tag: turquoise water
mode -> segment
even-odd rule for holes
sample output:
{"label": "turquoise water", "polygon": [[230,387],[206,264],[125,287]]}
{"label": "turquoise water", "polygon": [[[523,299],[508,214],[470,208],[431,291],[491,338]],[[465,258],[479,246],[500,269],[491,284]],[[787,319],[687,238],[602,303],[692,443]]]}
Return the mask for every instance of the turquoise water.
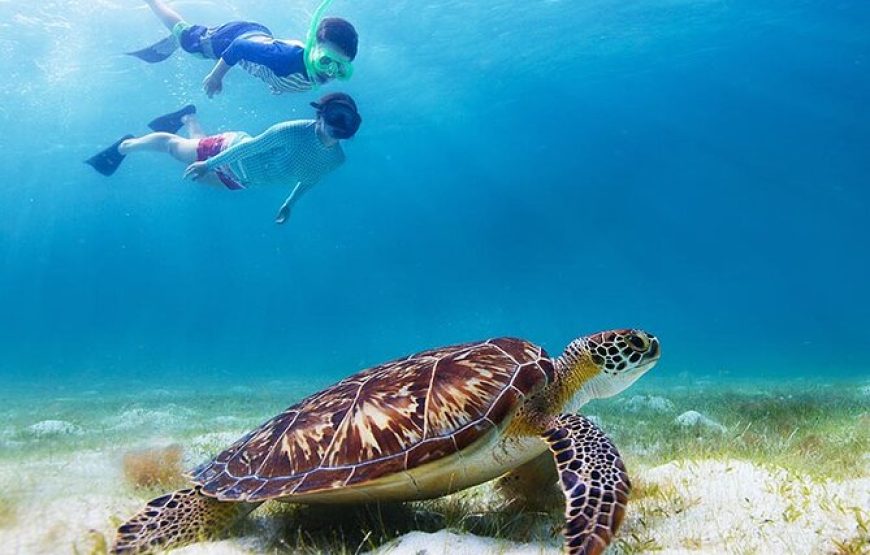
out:
{"label": "turquoise water", "polygon": [[[181,453],[177,473],[209,459],[247,431],[297,400],[367,366],[430,347],[502,335],[528,337],[556,356],[574,337],[617,326],[645,328],[660,337],[664,355],[654,370],[624,395],[585,406],[619,447],[637,489],[612,553],[748,551],[806,553],[865,548],[870,496],[870,288],[870,71],[870,3],[863,1],[778,0],[520,1],[334,1],[331,13],[351,20],[362,35],[353,80],[322,88],[354,95],[364,119],[359,134],[345,145],[348,161],[303,198],[285,226],[272,223],[288,189],[230,191],[181,180],[183,165],[160,155],[131,156],[111,179],[81,162],[126,133],[144,134],[148,120],[194,102],[207,132],[242,130],[255,134],[280,121],[311,117],[315,93],[276,96],[238,68],[229,73],[222,94],[209,100],[200,88],[211,63],[181,54],[153,66],[122,54],[159,40],[166,32],[140,0],[0,0],[0,316],[0,544],[11,553],[102,553],[118,525],[150,498],[180,483],[145,484],[130,471],[126,459],[148,447]],[[310,539],[309,551],[359,553],[365,540],[336,540],[331,512],[324,543],[303,510],[290,516],[267,506],[225,544],[202,547],[210,553],[293,552]],[[280,37],[303,38],[316,3],[266,0],[176,0],[171,4],[192,22],[213,24],[241,18],[264,22]],[[468,521],[492,521],[474,534],[525,542],[531,538],[492,517],[488,503],[462,505],[466,524],[394,525],[387,536],[418,529],[469,532]],[[558,553],[562,507],[550,515],[534,512],[547,540],[531,552]],[[682,423],[695,413],[701,425]]]}
{"label": "turquoise water", "polygon": [[[557,354],[572,337],[611,327],[643,327],[660,336],[665,354],[655,373],[663,377],[865,379],[868,371],[870,165],[869,5],[865,2],[778,1],[528,2],[334,2],[332,12],[351,19],[362,35],[353,80],[323,89],[347,91],[357,99],[365,122],[346,147],[348,162],[304,198],[285,227],[271,221],[287,190],[225,191],[181,181],[182,165],[157,155],[133,157],[109,180],[81,162],[125,133],[143,133],[149,119],[193,101],[208,132],[241,129],[255,134],[277,121],[309,117],[316,93],[275,96],[241,70],[230,73],[223,94],[209,101],[199,87],[211,64],[179,53],[163,64],[148,65],[120,53],[147,45],[165,33],[144,5],[132,0],[106,2],[0,1],[0,140],[5,178],[0,191],[0,375],[9,392],[251,385],[277,379],[321,385],[371,364],[433,346],[499,335],[525,336]],[[267,23],[278,36],[303,36],[314,2],[173,2],[189,20],[208,24],[243,17]]]}

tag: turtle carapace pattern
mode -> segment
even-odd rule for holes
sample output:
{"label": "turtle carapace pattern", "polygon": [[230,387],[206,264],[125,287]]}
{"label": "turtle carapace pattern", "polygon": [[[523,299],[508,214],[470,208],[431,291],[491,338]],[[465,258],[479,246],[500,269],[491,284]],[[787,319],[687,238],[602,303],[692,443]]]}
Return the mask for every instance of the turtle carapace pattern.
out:
{"label": "turtle carapace pattern", "polygon": [[300,402],[258,428],[194,472],[191,481],[202,486],[202,491],[220,500],[251,501],[306,494],[364,484],[388,474],[406,471],[459,452],[488,432],[497,429],[525,399],[532,396],[553,380],[553,364],[541,348],[519,339],[504,338],[431,350],[366,370]]}

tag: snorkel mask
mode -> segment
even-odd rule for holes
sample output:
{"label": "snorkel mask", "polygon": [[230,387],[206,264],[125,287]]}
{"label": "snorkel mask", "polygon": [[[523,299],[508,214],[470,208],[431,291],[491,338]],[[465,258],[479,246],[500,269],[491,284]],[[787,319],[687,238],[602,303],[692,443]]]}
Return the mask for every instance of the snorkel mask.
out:
{"label": "snorkel mask", "polygon": [[306,40],[304,61],[307,73],[315,87],[318,85],[316,76],[320,75],[332,79],[347,80],[353,75],[353,69],[351,62],[346,55],[340,54],[325,46],[317,43],[316,37],[318,27],[327,8],[333,0],[323,0],[313,16]]}
{"label": "snorkel mask", "polygon": [[311,65],[318,74],[341,80],[347,80],[353,75],[353,67],[350,61],[346,56],[337,53],[331,49],[322,45],[315,45],[311,53],[308,57],[311,59]]}

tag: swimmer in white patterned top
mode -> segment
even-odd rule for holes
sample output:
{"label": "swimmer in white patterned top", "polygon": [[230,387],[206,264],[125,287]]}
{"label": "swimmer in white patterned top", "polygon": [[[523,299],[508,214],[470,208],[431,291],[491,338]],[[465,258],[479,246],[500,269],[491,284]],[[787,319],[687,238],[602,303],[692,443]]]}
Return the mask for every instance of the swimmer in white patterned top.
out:
{"label": "swimmer in white patterned top", "polygon": [[316,109],[316,119],[288,121],[274,125],[255,138],[243,132],[230,132],[209,136],[203,134],[195,115],[195,107],[187,107],[182,119],[190,134],[189,138],[172,133],[160,132],[151,133],[137,138],[127,134],[110,147],[86,161],[103,175],[112,176],[127,154],[147,151],[163,152],[188,165],[183,176],[194,180],[205,178],[214,183],[221,183],[229,189],[241,189],[266,185],[289,186],[290,192],[275,218],[276,223],[285,223],[296,201],[326,174],[342,164],[346,158],[339,141],[354,137],[362,121],[354,101],[349,95],[342,93],[329,93],[311,105]]}

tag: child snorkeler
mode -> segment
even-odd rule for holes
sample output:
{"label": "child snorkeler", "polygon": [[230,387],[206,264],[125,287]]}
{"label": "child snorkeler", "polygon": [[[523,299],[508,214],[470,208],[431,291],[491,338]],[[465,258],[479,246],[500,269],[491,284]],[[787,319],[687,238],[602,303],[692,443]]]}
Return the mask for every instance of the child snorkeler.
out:
{"label": "child snorkeler", "polygon": [[[156,63],[167,59],[179,46],[185,51],[217,62],[203,82],[203,88],[210,98],[222,90],[224,77],[233,66],[238,65],[252,75],[264,81],[275,94],[307,91],[333,79],[347,80],[352,76],[352,63],[358,50],[358,35],[353,26],[343,18],[321,17],[332,0],[324,0],[316,12],[306,41],[275,39],[268,28],[258,23],[243,21],[234,21],[215,27],[208,27],[190,24],[161,0],[145,0],[153,12],[170,31],[172,35],[148,47],[130,54],[150,63]],[[181,127],[180,121],[171,122],[176,128],[162,128],[158,131],[175,132]]]}
{"label": "child snorkeler", "polygon": [[342,164],[346,158],[339,141],[354,137],[362,121],[355,102],[349,95],[342,93],[331,93],[310,104],[316,109],[316,119],[287,121],[274,125],[258,136],[252,137],[246,133],[238,131],[206,136],[201,130],[192,105],[179,112],[182,123],[188,128],[189,138],[166,132],[155,132],[137,138],[128,134],[85,162],[102,174],[110,177],[128,154],[149,151],[165,153],[188,165],[183,176],[194,180],[202,179],[232,190],[273,185],[288,187],[290,192],[275,218],[276,223],[285,223],[296,201],[325,175]]}

